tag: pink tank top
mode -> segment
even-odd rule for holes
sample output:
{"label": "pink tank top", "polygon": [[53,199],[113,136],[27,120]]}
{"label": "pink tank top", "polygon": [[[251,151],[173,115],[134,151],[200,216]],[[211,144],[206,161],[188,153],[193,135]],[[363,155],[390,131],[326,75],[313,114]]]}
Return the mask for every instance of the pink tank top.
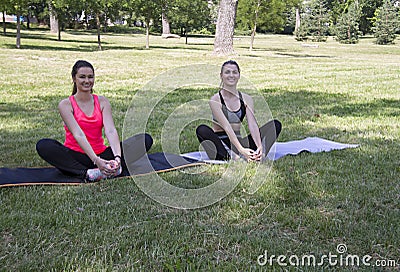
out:
{"label": "pink tank top", "polygon": [[[103,122],[102,112],[99,101],[97,95],[92,95],[94,100],[94,108],[93,112],[91,116],[87,116],[79,107],[76,101],[73,95],[68,98],[72,104],[73,114],[78,124],[86,136],[87,139],[96,154],[100,154],[108,147],[104,145],[104,140],[102,136]],[[64,145],[69,148],[75,151],[79,152],[84,153],[84,152],[77,142],[72,134],[66,125],[64,123],[65,133],[65,141]]]}

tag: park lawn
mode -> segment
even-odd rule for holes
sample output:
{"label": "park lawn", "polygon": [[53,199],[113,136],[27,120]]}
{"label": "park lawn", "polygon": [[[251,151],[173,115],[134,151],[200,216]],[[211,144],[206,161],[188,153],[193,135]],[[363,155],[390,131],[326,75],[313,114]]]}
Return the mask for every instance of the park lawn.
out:
{"label": "park lawn", "polygon": [[[400,188],[399,184],[400,164],[400,100],[398,87],[400,83],[400,48],[398,44],[385,46],[374,45],[372,37],[363,37],[357,45],[341,45],[331,38],[325,43],[297,43],[292,36],[257,35],[253,51],[248,51],[249,37],[235,37],[236,55],[232,57],[241,65],[242,77],[251,81],[267,102],[274,118],[279,119],[284,126],[279,141],[296,140],[311,136],[347,143],[360,144],[359,148],[324,153],[289,156],[274,162],[272,169],[262,180],[263,184],[254,194],[248,194],[248,183],[256,166],[249,166],[242,181],[231,194],[213,205],[193,210],[174,209],[157,203],[143,193],[131,178],[124,178],[79,186],[39,186],[0,189],[0,271],[115,271],[119,270],[148,271],[236,271],[281,270],[280,264],[260,266],[257,261],[261,254],[293,256],[313,255],[318,258],[328,254],[372,256],[371,264],[384,260],[391,265],[388,270],[400,269]],[[96,67],[96,93],[109,97],[118,131],[123,135],[125,114],[137,92],[159,74],[187,65],[205,64],[218,67],[228,58],[212,56],[213,39],[209,37],[189,37],[187,45],[184,39],[165,40],[151,35],[149,51],[144,48],[145,38],[142,34],[102,34],[103,51],[97,51],[96,36],[88,32],[62,32],[62,42],[45,30],[36,30],[22,32],[22,49],[14,49],[15,39],[13,30],[9,30],[8,37],[0,36],[0,116],[0,167],[35,167],[48,166],[35,152],[35,143],[45,136],[63,141],[63,127],[57,111],[58,102],[69,95],[72,87],[69,70],[77,59],[87,59]],[[168,96],[160,111],[154,110],[148,131],[156,140],[151,152],[163,151],[159,139],[161,125],[172,109],[185,102],[210,96],[214,89],[185,87]],[[213,166],[201,174],[193,175],[178,171],[162,174],[162,178],[182,188],[197,188],[211,184],[227,166]],[[284,268],[291,271],[340,270],[383,270],[378,267],[332,264],[325,260],[323,267],[304,266]],[[197,151],[198,145],[192,123],[182,134],[182,151]],[[345,254],[338,254],[336,247],[341,244],[348,246]],[[397,261],[394,268],[391,260]]]}

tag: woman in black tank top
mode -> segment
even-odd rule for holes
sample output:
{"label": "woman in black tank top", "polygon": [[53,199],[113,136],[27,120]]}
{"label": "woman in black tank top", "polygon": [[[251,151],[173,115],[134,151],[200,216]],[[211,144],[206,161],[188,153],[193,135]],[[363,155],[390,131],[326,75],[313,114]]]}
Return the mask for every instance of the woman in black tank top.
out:
{"label": "woman in black tank top", "polygon": [[[210,159],[224,160],[235,159],[241,157],[248,161],[260,161],[266,155],[277,138],[281,130],[281,123],[277,120],[273,120],[259,128],[254,115],[253,100],[249,95],[242,93],[237,90],[237,84],[240,78],[240,69],[238,64],[231,60],[224,63],[222,66],[220,75],[221,79],[221,87],[218,93],[211,98],[209,103],[212,112],[213,122],[212,128],[204,124],[199,126],[196,131],[197,136]],[[246,137],[240,136],[240,127],[244,119],[246,117],[250,134]]]}

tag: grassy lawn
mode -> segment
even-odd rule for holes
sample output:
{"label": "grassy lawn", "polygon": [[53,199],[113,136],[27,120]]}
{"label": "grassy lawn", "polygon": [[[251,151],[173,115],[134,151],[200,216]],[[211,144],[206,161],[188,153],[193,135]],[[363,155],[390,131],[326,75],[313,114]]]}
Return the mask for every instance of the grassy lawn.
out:
{"label": "grassy lawn", "polygon": [[[141,191],[132,179],[126,178],[79,186],[41,186],[6,188],[0,189],[0,271],[207,271],[266,271],[286,269],[290,271],[353,270],[379,271],[399,269],[400,259],[400,96],[400,48],[398,44],[386,46],[375,45],[372,38],[364,37],[357,45],[342,45],[331,39],[321,44],[302,44],[290,36],[258,35],[252,52],[248,50],[249,37],[235,38],[236,59],[241,66],[242,76],[251,82],[267,102],[273,116],[282,122],[283,128],[279,141],[296,140],[316,136],[339,142],[360,144],[359,148],[323,153],[288,156],[276,161],[257,192],[249,194],[247,184],[254,172],[251,165],[245,169],[243,181],[227,197],[208,207],[192,210],[175,209],[158,204]],[[102,35],[103,51],[97,51],[96,37],[93,33],[75,32],[62,33],[61,43],[44,29],[31,31],[23,30],[21,50],[15,49],[15,37],[11,29],[8,36],[0,36],[0,152],[0,167],[35,167],[48,166],[36,153],[35,144],[40,138],[48,137],[63,141],[63,128],[57,109],[58,101],[70,95],[72,87],[70,75],[72,64],[79,59],[85,59],[93,63],[96,69],[96,93],[110,98],[117,129],[123,135],[125,114],[137,92],[157,75],[183,66],[203,64],[220,66],[226,58],[212,56],[213,39],[206,37],[189,38],[187,45],[183,38],[165,40],[155,36],[150,37],[150,50],[144,49],[145,37],[140,34],[118,35]],[[163,151],[159,140],[160,126],[176,107],[185,102],[210,97],[214,88],[180,88],[164,99],[159,111],[154,110],[147,130],[156,139],[152,152]],[[260,267],[257,258],[266,252],[270,255],[284,255],[288,265],[290,256],[314,255],[318,262],[323,255],[345,255],[371,256],[371,266],[336,264],[325,261],[322,266],[280,266],[277,260]],[[179,171],[162,174],[162,178],[182,188],[200,188],[214,182],[227,166],[210,166],[195,175]],[[191,123],[182,134],[182,150],[197,151],[198,145],[194,132],[195,123]],[[339,254],[336,247],[341,244],[347,245],[347,252]],[[377,267],[387,261],[391,267]],[[394,268],[391,260],[398,262]]]}

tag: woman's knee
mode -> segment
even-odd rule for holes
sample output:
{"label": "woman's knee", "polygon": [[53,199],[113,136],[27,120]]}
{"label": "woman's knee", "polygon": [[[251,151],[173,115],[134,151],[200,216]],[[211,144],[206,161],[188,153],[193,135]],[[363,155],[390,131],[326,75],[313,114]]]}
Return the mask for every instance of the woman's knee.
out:
{"label": "woman's knee", "polygon": [[282,129],[282,125],[280,121],[276,119],[274,121],[275,131],[277,136],[279,135]]}
{"label": "woman's knee", "polygon": [[152,139],[151,135],[150,135],[146,133],[140,133],[126,139],[121,143],[122,150],[128,150],[132,151],[135,150],[135,152],[143,153],[143,154],[148,151],[151,147],[153,143],[153,139]]}
{"label": "woman's knee", "polygon": [[145,144],[146,152],[150,150],[150,149],[153,144],[153,139],[150,134],[144,133],[144,140]]}
{"label": "woman's knee", "polygon": [[58,142],[52,139],[48,139],[47,138],[39,140],[36,144],[36,148],[37,152],[40,156],[44,156],[53,150],[55,144],[59,143]]}
{"label": "woman's knee", "polygon": [[210,134],[210,132],[213,132],[211,128],[209,126],[203,124],[199,125],[196,129],[196,135],[201,137],[202,138],[208,137],[206,136]]}

